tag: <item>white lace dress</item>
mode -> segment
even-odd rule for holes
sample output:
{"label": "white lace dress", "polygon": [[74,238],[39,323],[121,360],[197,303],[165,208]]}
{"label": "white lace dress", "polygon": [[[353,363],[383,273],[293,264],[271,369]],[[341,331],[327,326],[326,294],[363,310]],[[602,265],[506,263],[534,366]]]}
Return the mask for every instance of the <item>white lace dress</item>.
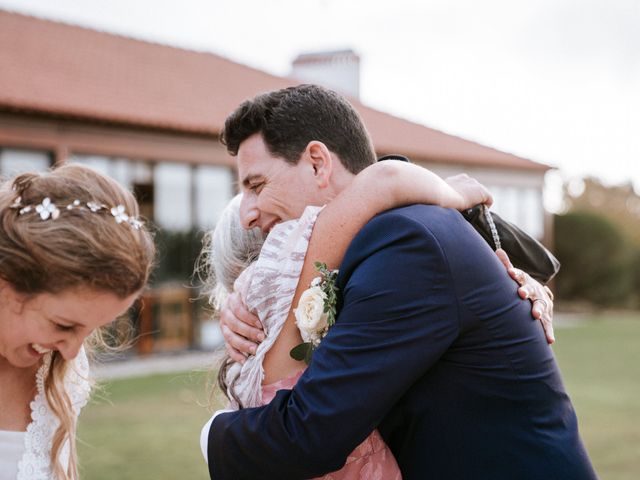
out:
{"label": "white lace dress", "polygon": [[[10,467],[0,472],[0,480],[52,480],[53,476],[50,467],[50,454],[53,435],[58,426],[59,422],[51,410],[46,400],[44,388],[45,376],[49,368],[52,356],[48,354],[43,358],[43,363],[38,370],[36,377],[37,393],[30,405],[31,411],[31,422],[27,427],[26,432],[10,432],[23,441],[18,462],[10,474]],[[77,417],[88,400],[91,388],[88,378],[89,366],[85,352],[82,348],[68,371],[63,381]],[[60,457],[62,464],[66,469],[69,457],[69,446],[67,442],[63,447]],[[16,453],[15,446],[6,450],[9,455]]]}

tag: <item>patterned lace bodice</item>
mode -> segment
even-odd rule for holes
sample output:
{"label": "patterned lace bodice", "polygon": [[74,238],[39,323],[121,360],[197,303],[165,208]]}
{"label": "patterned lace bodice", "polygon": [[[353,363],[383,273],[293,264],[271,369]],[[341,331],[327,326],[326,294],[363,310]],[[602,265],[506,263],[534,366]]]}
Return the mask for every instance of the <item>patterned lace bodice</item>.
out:
{"label": "patterned lace bodice", "polygon": [[[53,435],[59,424],[58,420],[51,410],[46,399],[44,388],[45,379],[50,366],[51,354],[46,354],[38,371],[36,377],[37,393],[30,405],[31,409],[31,422],[28,426],[25,437],[25,451],[18,465],[18,473],[17,480],[49,480],[53,478],[50,466],[50,454]],[[85,352],[83,348],[67,370],[64,381],[65,388],[73,406],[76,418],[89,399],[91,387],[88,377],[89,373],[89,363]],[[62,463],[65,468],[68,463],[69,455],[69,447],[68,442],[63,447],[60,457]]]}

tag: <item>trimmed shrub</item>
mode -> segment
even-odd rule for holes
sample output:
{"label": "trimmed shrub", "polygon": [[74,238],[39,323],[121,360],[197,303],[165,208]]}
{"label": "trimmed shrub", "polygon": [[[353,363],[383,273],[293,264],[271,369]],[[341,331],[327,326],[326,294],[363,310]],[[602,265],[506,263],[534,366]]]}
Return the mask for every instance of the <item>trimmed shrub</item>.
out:
{"label": "trimmed shrub", "polygon": [[564,215],[555,217],[555,252],[562,266],[557,278],[557,292],[560,299],[576,301],[587,301],[599,306],[629,306],[635,296],[634,282],[640,279],[634,268],[640,261],[637,249],[627,239],[619,227],[603,216],[585,211],[577,211]]}

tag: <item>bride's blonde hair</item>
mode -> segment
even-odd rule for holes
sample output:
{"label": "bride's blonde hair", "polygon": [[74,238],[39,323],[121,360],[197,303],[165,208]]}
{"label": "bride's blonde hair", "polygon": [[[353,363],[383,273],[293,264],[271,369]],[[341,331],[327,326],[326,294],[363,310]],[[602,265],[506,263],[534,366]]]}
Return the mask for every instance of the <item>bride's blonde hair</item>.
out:
{"label": "bride's blonde hair", "polygon": [[[114,294],[123,299],[142,290],[146,283],[154,260],[155,248],[152,236],[146,228],[135,220],[139,216],[138,206],[132,194],[115,181],[87,167],[75,164],[67,164],[43,173],[27,173],[0,184],[0,277],[27,298],[43,293],[59,293],[66,290],[81,287]],[[76,418],[73,405],[64,387],[64,380],[67,369],[73,367],[57,352],[53,352],[50,366],[44,381],[45,396],[50,407],[60,422],[54,434],[51,452],[51,469],[56,479],[73,480],[78,478],[75,442]],[[59,207],[57,213],[51,208],[50,217],[44,220],[40,213],[47,197],[52,205]],[[103,343],[101,332],[97,331],[85,341],[86,348]],[[68,467],[63,469],[60,459],[61,451],[68,441],[70,456]],[[123,210],[111,212],[111,208],[120,205],[130,218],[124,219]]]}

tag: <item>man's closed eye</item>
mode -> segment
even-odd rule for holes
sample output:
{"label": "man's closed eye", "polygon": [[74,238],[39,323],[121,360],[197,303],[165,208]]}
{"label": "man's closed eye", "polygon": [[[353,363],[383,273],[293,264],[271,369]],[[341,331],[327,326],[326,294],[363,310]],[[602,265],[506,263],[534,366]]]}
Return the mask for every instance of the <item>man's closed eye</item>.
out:
{"label": "man's closed eye", "polygon": [[264,182],[259,182],[261,183],[252,184],[249,186],[249,190],[253,193],[258,194],[261,192],[264,185]]}

